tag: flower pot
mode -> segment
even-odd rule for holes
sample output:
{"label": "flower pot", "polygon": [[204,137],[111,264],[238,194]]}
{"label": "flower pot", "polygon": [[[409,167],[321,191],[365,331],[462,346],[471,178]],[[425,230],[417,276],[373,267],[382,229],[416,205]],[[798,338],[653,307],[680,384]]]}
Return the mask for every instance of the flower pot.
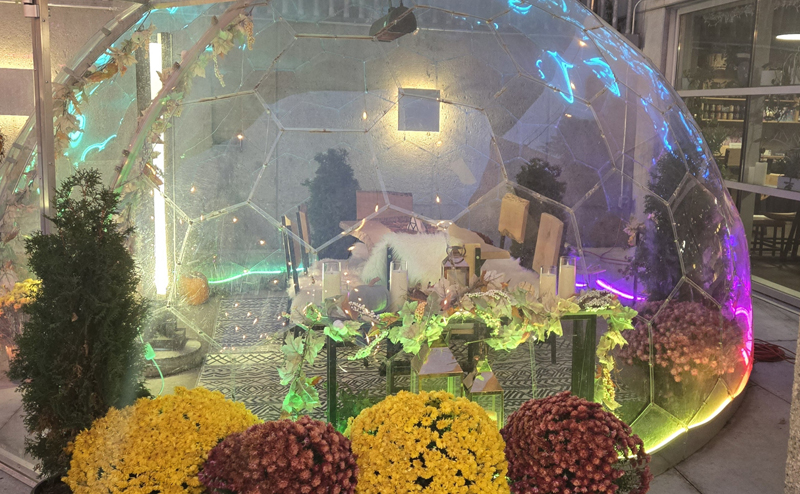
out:
{"label": "flower pot", "polygon": [[70,488],[66,484],[62,482],[60,476],[55,476],[43,480],[40,482],[32,489],[31,494],[71,494],[72,492]]}

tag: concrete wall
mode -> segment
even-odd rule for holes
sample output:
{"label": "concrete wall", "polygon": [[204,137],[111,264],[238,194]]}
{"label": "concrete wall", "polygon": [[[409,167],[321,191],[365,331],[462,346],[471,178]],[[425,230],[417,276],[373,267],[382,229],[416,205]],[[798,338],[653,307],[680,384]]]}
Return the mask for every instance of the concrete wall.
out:
{"label": "concrete wall", "polygon": [[[33,63],[31,41],[31,20],[23,16],[21,3],[0,3],[0,129],[6,136],[9,142],[13,142],[22,126],[33,111]],[[51,62],[53,75],[57,74],[78,52],[87,41],[120,11],[131,4],[115,0],[102,2],[91,0],[62,0],[50,8],[51,22]]]}

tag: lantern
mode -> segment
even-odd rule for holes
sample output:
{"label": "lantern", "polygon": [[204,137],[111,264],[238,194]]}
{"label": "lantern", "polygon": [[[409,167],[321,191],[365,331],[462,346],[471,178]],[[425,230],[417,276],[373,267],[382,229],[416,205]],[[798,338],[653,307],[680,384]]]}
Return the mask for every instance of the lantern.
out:
{"label": "lantern", "polygon": [[412,392],[417,393],[421,391],[446,391],[457,397],[461,396],[463,372],[450,349],[440,340],[430,346],[425,345],[411,361],[411,380],[410,387]]}
{"label": "lantern", "polygon": [[476,403],[483,408],[496,423],[499,430],[504,426],[504,392],[499,382],[486,359],[477,364],[476,369],[467,376],[463,381],[465,396],[470,400]]}
{"label": "lantern", "polygon": [[463,246],[453,246],[447,248],[447,256],[442,263],[442,276],[452,282],[465,286],[469,286],[469,281],[470,267],[465,257],[467,252]]}

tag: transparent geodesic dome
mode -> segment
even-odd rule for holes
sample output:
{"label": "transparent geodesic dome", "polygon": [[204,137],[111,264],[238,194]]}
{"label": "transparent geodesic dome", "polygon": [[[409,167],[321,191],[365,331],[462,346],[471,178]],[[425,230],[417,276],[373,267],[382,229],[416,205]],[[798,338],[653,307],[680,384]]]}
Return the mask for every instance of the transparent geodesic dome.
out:
{"label": "transparent geodesic dome", "polygon": [[[407,0],[419,29],[387,43],[368,36],[371,24],[387,13],[384,0],[276,0],[187,6],[153,10],[135,6],[109,25],[74,62],[72,69],[104,64],[108,45],[118,46],[143,26],[156,25],[150,49],[161,52],[163,68],[179,63],[160,96],[152,100],[154,79],[146,58],[127,72],[92,86],[80,107],[80,127],[56,165],[59,181],[78,168],[95,167],[123,193],[123,220],[138,228],[131,244],[142,271],[142,292],[155,303],[157,317],[172,318],[196,343],[200,356],[197,382],[241,399],[265,418],[273,418],[285,390],[265,375],[280,364],[268,337],[281,331],[280,314],[292,306],[285,290],[294,283],[286,265],[289,248],[303,284],[322,257],[348,258],[356,236],[370,249],[363,225],[379,223],[377,230],[432,235],[451,224],[479,234],[484,242],[508,250],[521,262],[508,269],[530,269],[543,213],[563,221],[560,251],[578,256],[579,286],[611,290],[640,312],[626,348],[617,352],[618,414],[653,449],[710,420],[741,392],[751,369],[752,331],[747,244],[741,222],[700,133],[684,104],[650,62],[611,28],[574,0]],[[28,131],[6,158],[2,175],[3,239],[20,232],[4,246],[6,282],[26,276],[21,239],[39,226],[33,138]],[[242,44],[199,71],[195,63],[219,28],[242,12],[250,15],[254,25],[252,50]],[[509,193],[529,202],[524,241],[500,243],[499,220],[502,200]],[[176,85],[181,88],[181,115],[171,119],[159,146],[146,143],[163,97]],[[192,305],[181,288],[187,277],[207,278],[212,296],[205,304]],[[506,383],[509,400],[531,398],[530,384]],[[506,374],[509,381],[531,362],[513,360]],[[559,381],[559,369],[529,379]],[[320,175],[324,162],[337,173]],[[309,218],[307,235],[300,214]],[[154,167],[161,178],[147,178]],[[283,228],[287,217],[295,228]]]}

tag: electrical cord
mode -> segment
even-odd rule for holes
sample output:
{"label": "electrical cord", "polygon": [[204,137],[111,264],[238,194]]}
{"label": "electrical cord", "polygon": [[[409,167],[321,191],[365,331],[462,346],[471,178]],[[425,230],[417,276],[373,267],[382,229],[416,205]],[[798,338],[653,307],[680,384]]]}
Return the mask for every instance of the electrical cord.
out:
{"label": "electrical cord", "polygon": [[788,349],[782,346],[759,339],[754,339],[754,358],[756,362],[776,362],[785,361],[794,364],[796,355],[794,351]]}
{"label": "electrical cord", "polygon": [[142,336],[140,334],[139,338],[141,342],[145,345],[145,359],[151,361],[157,370],[159,374],[161,382],[161,388],[157,396],[162,396],[165,386],[165,380],[162,372],[159,365],[156,361],[155,351],[149,343],[145,343]]}

